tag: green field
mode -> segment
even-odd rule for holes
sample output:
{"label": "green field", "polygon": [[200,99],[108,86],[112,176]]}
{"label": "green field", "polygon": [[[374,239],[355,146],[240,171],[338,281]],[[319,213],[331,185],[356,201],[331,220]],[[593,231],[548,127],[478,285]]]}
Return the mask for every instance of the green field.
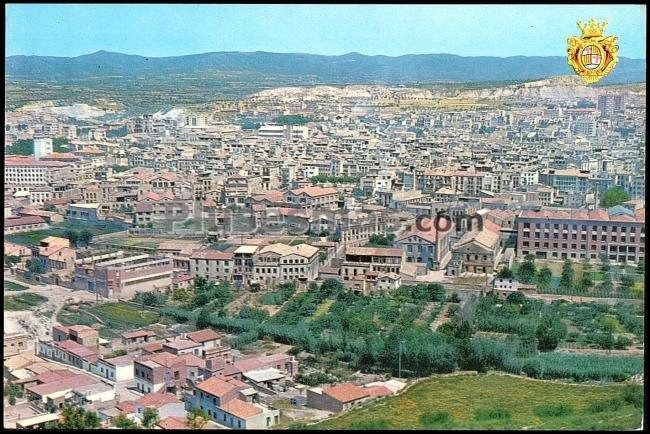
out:
{"label": "green field", "polygon": [[82,324],[90,326],[99,323],[92,315],[98,316],[105,324],[100,328],[100,335],[105,338],[111,338],[118,337],[122,332],[147,326],[157,323],[159,317],[158,313],[150,308],[142,309],[138,306],[129,303],[121,302],[110,302],[84,309],[89,313],[84,313],[84,311],[73,311],[68,308],[61,310],[58,317],[59,322],[65,325]]}
{"label": "green field", "polygon": [[[642,406],[637,407],[620,398],[626,385],[587,385],[533,380],[517,377],[490,373],[479,375],[462,375],[447,377],[435,376],[420,382],[398,396],[386,398],[308,427],[319,429],[370,429],[374,428],[423,429],[583,429],[587,430],[634,429],[641,426]],[[603,405],[604,401],[616,399],[616,404]],[[642,397],[642,391],[637,390],[637,397]]]}
{"label": "green field", "polygon": [[23,310],[28,310],[41,304],[47,300],[47,298],[38,294],[32,293],[23,293],[18,295],[6,296],[4,298],[4,310],[16,311]]}
{"label": "green field", "polygon": [[5,290],[14,291],[22,291],[28,289],[28,287],[17,283],[5,280],[4,283],[4,288]]}
{"label": "green field", "polygon": [[64,237],[66,230],[70,230],[81,231],[85,229],[89,230],[94,236],[126,230],[127,225],[117,222],[109,221],[105,221],[93,223],[77,222],[72,222],[67,221],[51,225],[48,229],[26,232],[11,234],[5,236],[6,240],[12,242],[24,245],[38,245],[40,241],[49,236]]}

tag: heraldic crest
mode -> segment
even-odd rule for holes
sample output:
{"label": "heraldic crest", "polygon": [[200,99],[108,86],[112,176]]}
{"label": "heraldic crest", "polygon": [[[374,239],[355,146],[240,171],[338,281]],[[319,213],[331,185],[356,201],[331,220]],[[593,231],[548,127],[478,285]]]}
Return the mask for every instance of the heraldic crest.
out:
{"label": "heraldic crest", "polygon": [[592,18],[586,23],[577,22],[577,24],[582,33],[582,37],[577,37],[573,36],[568,38],[568,47],[567,51],[568,57],[568,62],[579,76],[580,75],[586,83],[594,83],[601,79],[610,73],[618,62],[618,38],[615,36],[604,36],[603,33],[606,26],[607,22],[598,23]]}

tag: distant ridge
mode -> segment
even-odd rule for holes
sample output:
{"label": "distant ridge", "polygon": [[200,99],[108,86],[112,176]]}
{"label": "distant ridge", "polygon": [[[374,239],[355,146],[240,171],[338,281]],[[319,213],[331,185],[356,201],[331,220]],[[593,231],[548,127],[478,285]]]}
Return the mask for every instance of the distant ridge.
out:
{"label": "distant ridge", "polygon": [[[380,55],[370,56],[356,53],[334,56],[289,53],[249,52],[216,52],[170,57],[149,57],[102,51],[75,57],[25,56],[11,56],[5,58],[5,76],[9,78],[47,81],[84,79],[91,77],[121,76],[126,77],[197,73],[208,71],[250,72],[268,76],[280,75],[297,78],[298,85],[303,79],[332,84],[406,84],[448,82],[475,82],[541,79],[573,73],[563,56],[546,57],[532,56],[494,57],[466,57],[449,54],[424,54],[393,57]],[[610,76],[599,83],[606,84],[645,82],[645,59],[620,58],[619,63]]]}

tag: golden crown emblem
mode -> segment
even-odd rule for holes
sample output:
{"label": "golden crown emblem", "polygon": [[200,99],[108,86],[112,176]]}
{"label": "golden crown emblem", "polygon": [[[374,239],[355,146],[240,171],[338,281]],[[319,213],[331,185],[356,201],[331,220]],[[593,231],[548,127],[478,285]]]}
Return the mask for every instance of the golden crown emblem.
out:
{"label": "golden crown emblem", "polygon": [[588,84],[594,83],[601,79],[610,73],[618,62],[618,40],[616,36],[604,36],[604,30],[607,25],[607,21],[599,22],[592,18],[587,23],[577,22],[578,27],[582,33],[581,37],[577,37],[573,36],[568,38],[568,47],[567,51],[568,57],[568,63],[574,70]]}
{"label": "golden crown emblem", "polygon": [[606,20],[601,23],[596,21],[592,18],[586,23],[577,22],[578,27],[582,33],[582,37],[594,37],[603,36],[604,30],[607,25]]}

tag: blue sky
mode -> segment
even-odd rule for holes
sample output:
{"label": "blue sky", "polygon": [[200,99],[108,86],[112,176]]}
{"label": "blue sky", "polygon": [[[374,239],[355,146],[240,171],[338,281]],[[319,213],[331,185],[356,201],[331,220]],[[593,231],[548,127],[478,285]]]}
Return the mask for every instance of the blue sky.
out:
{"label": "blue sky", "polygon": [[84,5],[6,4],[6,55],[76,56],[102,50],[159,57],[217,51],[249,51],[292,52],[334,55],[356,52],[369,55],[380,54],[394,56],[406,54],[447,53],[469,56],[557,55],[565,57],[567,36],[581,34],[575,23],[592,18],[609,21],[604,34],[619,36],[620,56],[645,59],[646,21],[646,7],[639,5],[413,5],[408,6],[388,5]]}

